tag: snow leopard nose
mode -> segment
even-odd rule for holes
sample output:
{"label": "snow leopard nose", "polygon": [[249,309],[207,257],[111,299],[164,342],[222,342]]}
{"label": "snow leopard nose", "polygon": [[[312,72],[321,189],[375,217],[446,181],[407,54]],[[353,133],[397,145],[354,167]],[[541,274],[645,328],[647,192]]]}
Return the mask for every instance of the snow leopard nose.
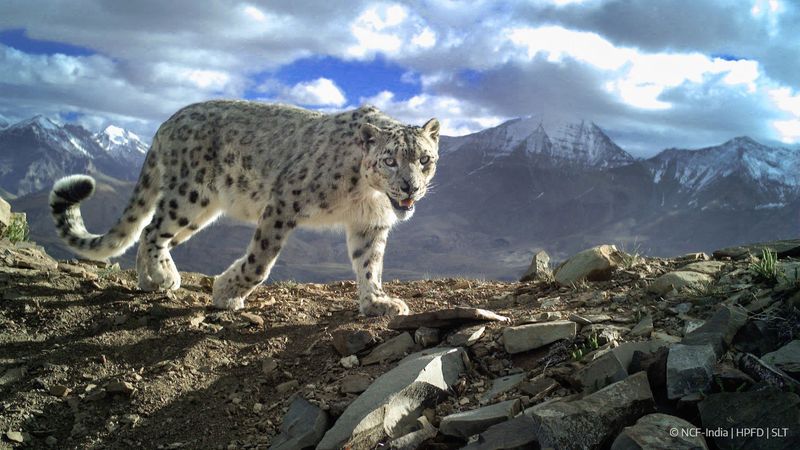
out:
{"label": "snow leopard nose", "polygon": [[402,192],[403,192],[408,195],[412,195],[418,191],[418,187],[411,184],[405,179],[403,179],[402,182],[401,188]]}

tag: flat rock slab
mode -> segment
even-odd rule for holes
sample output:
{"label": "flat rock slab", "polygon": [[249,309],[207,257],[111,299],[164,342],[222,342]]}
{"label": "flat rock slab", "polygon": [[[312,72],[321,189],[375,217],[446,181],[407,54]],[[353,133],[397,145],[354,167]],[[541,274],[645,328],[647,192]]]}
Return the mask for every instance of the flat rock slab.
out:
{"label": "flat rock slab", "polygon": [[659,413],[653,413],[640,418],[635,425],[625,428],[613,442],[610,450],[707,450],[708,447],[704,438],[701,434],[692,434],[696,426],[689,422],[678,417]]}
{"label": "flat rock slab", "polygon": [[667,363],[667,393],[669,399],[677,399],[689,394],[706,391],[710,387],[713,375],[713,369],[716,362],[716,355],[711,345],[688,345],[676,344],[670,347]]}
{"label": "flat rock slab", "polygon": [[460,437],[465,439],[471,436],[482,432],[491,426],[508,420],[521,411],[521,404],[519,399],[515,399],[498,403],[473,410],[456,413],[443,417],[441,420],[439,429],[441,433],[452,436]]}
{"label": "flat rock slab", "polygon": [[791,373],[800,373],[800,340],[793,340],[776,351],[765,354],[761,359],[765,362],[774,366],[784,371]]}
{"label": "flat rock slab", "polygon": [[501,394],[515,388],[516,387],[525,380],[526,374],[524,373],[520,373],[511,375],[493,379],[491,386],[481,397],[481,403],[484,404],[489,402],[496,397]]}
{"label": "flat rock slab", "polygon": [[635,352],[638,351],[645,353],[652,353],[665,346],[666,343],[657,339],[652,339],[647,341],[625,342],[616,347],[611,350],[620,362],[623,368],[628,371]]}
{"label": "flat rock slab", "polygon": [[280,433],[273,441],[270,450],[292,450],[313,447],[321,440],[330,423],[327,413],[304,399],[298,396],[291,404],[284,418],[280,428]]}
{"label": "flat rock slab", "polygon": [[651,315],[645,315],[631,330],[629,333],[629,336],[636,337],[649,337],[654,329],[653,319]]}
{"label": "flat rock slab", "polygon": [[477,325],[461,329],[448,336],[446,340],[447,344],[456,347],[471,346],[477,342],[484,334],[486,327],[481,325]]}
{"label": "flat rock slab", "polygon": [[538,348],[562,339],[571,339],[576,336],[577,326],[575,322],[569,321],[552,321],[554,322],[538,323],[505,328],[502,335],[503,343],[506,351],[511,354],[518,353]]}
{"label": "flat rock slab", "polygon": [[648,287],[648,291],[660,295],[666,294],[674,290],[679,292],[693,290],[702,290],[714,281],[712,277],[703,273],[690,271],[680,270],[667,273],[655,279],[652,284]]}
{"label": "flat rock slab", "polygon": [[542,448],[550,447],[560,449],[595,449],[606,448],[624,427],[632,425],[642,416],[654,410],[654,400],[649,385],[647,375],[642,371],[623,380],[608,386],[579,400],[569,402],[559,401],[547,402],[525,410],[525,414],[531,416],[534,421],[539,443]]}
{"label": "flat rock slab", "polygon": [[439,328],[447,328],[456,327],[466,323],[495,321],[508,322],[508,318],[487,310],[476,308],[466,308],[458,307],[453,308],[407,315],[402,315],[394,317],[388,324],[388,328],[396,330],[412,330],[420,327]]}
{"label": "flat rock slab", "polygon": [[526,448],[536,442],[537,438],[534,427],[535,423],[531,417],[523,414],[509,420],[493,425],[480,434],[477,439],[461,449],[464,450],[497,450]]}
{"label": "flat rock slab", "polygon": [[402,357],[414,347],[415,341],[407,331],[388,340],[374,348],[368,355],[361,359],[362,365],[367,365],[374,364],[385,361],[393,361]]}
{"label": "flat rock slab", "polygon": [[324,436],[317,449],[339,449],[346,446],[353,449],[372,448],[387,438],[395,439],[404,435],[411,431],[425,406],[434,403],[449,392],[465,369],[466,353],[461,348],[434,348],[410,355],[399,362],[397,366],[376,379],[369,388],[348,406],[333,426]]}
{"label": "flat rock slab", "polygon": [[741,309],[729,306],[724,306],[719,309],[707,320],[700,326],[691,331],[685,335],[681,342],[682,344],[691,345],[711,345],[716,353],[717,357],[721,357],[733,340],[737,332],[747,321],[747,312]]}
{"label": "flat rock slab", "polygon": [[680,268],[681,271],[691,271],[701,273],[708,275],[713,276],[719,273],[724,267],[727,263],[720,261],[702,261],[688,264]]}
{"label": "flat rock slab", "polygon": [[[703,428],[715,430],[719,429],[729,431],[727,436],[709,437],[720,450],[792,450],[800,448],[800,397],[796,394],[773,389],[746,392],[724,392],[710,395],[698,405]],[[732,436],[731,431],[737,430],[760,430],[761,435],[746,435]],[[767,438],[768,431],[772,436]]]}
{"label": "flat rock slab", "polygon": [[624,379],[628,376],[627,370],[613,352],[609,351],[576,372],[576,378],[578,382],[582,387],[584,391],[589,393],[594,392],[612,383],[620,381]]}
{"label": "flat rock slab", "polygon": [[781,240],[730,247],[721,249],[713,252],[713,257],[719,259],[723,258],[740,259],[746,258],[749,255],[760,256],[763,249],[768,249],[771,251],[776,252],[779,258],[800,256],[800,240],[795,239],[793,240]]}
{"label": "flat rock slab", "polygon": [[613,245],[601,245],[578,253],[570,258],[556,269],[554,273],[554,277],[556,282],[563,286],[569,286],[582,280],[593,281],[602,281],[610,279],[613,270],[621,264],[623,260],[623,254]]}

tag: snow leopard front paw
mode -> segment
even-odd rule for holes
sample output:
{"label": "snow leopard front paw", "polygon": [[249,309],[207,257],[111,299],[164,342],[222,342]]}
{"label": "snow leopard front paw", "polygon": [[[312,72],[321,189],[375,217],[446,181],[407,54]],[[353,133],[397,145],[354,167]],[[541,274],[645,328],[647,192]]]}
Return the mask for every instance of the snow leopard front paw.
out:
{"label": "snow leopard front paw", "polygon": [[139,277],[139,287],[144,290],[176,290],[180,288],[181,284],[181,277],[174,263],[171,258],[166,261],[162,260],[148,269],[148,273],[143,277]]}
{"label": "snow leopard front paw", "polygon": [[244,308],[244,302],[246,295],[242,295],[241,288],[239,288],[225,273],[216,277],[213,284],[212,293],[213,305],[215,308],[229,310],[238,310]]}
{"label": "snow leopard front paw", "polygon": [[369,295],[360,299],[360,312],[367,316],[390,316],[405,315],[409,314],[409,309],[405,302],[397,298],[386,296]]}

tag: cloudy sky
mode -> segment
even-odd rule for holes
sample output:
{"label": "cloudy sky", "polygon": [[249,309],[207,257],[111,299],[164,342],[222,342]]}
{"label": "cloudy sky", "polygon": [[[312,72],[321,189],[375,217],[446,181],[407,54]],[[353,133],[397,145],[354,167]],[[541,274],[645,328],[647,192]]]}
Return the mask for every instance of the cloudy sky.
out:
{"label": "cloudy sky", "polygon": [[217,97],[287,102],[332,112],[371,102],[403,121],[420,124],[434,115],[442,120],[445,134],[462,135],[526,115],[591,120],[601,126],[624,148],[642,157],[667,147],[698,147],[717,144],[740,134],[796,146],[800,138],[800,8],[794,0],[533,0],[525,2],[437,1],[393,2],[313,0],[276,1],[110,0],[3,0],[0,4],[0,114],[11,121],[39,113],[81,123],[96,131],[110,122],[132,129],[148,139],[160,123],[185,104]]}

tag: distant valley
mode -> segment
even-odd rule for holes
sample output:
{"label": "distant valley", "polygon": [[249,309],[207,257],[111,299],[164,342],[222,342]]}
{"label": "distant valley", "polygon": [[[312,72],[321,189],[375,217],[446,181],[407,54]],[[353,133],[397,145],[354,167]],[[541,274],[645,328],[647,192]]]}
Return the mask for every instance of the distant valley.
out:
{"label": "distant valley", "polygon": [[[699,249],[706,250],[756,240],[796,237],[800,228],[800,158],[796,150],[764,145],[743,136],[712,147],[697,150],[669,149],[642,161],[625,152],[597,125],[588,121],[547,122],[546,118],[522,118],[464,137],[442,137],[438,170],[432,192],[419,204],[414,218],[391,232],[386,259],[385,278],[417,278],[459,275],[492,279],[514,279],[525,269],[533,252],[544,249],[557,260],[587,247],[603,243],[616,243],[628,250],[656,256],[672,256]],[[134,134],[113,126],[96,133],[75,125],[64,125],[40,116],[0,129],[0,193],[11,200],[14,209],[27,212],[34,239],[56,257],[72,257],[56,237],[47,207],[47,192],[55,179],[69,173],[91,173],[98,179],[98,193],[83,206],[84,216],[91,231],[104,232],[123,210],[148,146]],[[274,279],[321,281],[351,278],[343,234],[299,232],[290,240],[275,269]],[[250,227],[222,220],[173,252],[180,269],[216,274],[240,255],[251,234]],[[132,263],[133,249],[121,259],[126,266]]]}

